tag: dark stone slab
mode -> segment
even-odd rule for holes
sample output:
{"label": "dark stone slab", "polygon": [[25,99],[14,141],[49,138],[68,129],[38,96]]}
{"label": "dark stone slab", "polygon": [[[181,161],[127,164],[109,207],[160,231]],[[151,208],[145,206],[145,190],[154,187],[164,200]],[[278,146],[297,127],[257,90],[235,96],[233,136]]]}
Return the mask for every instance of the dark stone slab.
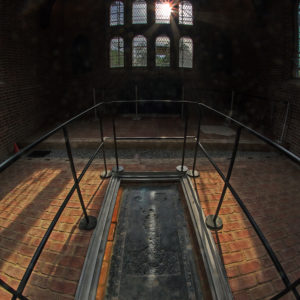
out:
{"label": "dark stone slab", "polygon": [[124,190],[115,241],[105,298],[114,300],[153,299],[175,300],[192,299],[202,299],[202,295],[195,261],[183,208],[176,185],[166,185],[154,186],[129,187]]}

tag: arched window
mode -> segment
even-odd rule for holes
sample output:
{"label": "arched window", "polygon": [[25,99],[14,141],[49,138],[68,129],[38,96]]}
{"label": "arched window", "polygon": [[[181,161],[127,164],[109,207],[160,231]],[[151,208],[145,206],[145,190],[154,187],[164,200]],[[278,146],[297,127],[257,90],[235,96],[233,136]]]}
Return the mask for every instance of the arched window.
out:
{"label": "arched window", "polygon": [[147,41],[145,37],[141,35],[137,35],[139,36],[134,37],[132,44],[132,63],[133,67],[146,67],[147,65]]}
{"label": "arched window", "polygon": [[132,23],[135,24],[146,24],[147,22],[147,3],[143,0],[135,0],[137,1],[133,2],[132,9]]}
{"label": "arched window", "polygon": [[122,1],[115,1],[111,4],[110,9],[110,26],[123,25],[124,25],[124,5]]}
{"label": "arched window", "polygon": [[188,25],[193,25],[193,9],[192,4],[188,1],[184,1],[186,0],[179,2],[179,24]]}
{"label": "arched window", "polygon": [[170,39],[166,36],[160,36],[156,38],[155,49],[156,47],[156,66],[159,67],[169,67],[170,65]]}
{"label": "arched window", "polygon": [[172,10],[170,3],[171,2],[163,1],[156,1],[155,6],[155,21],[156,23],[165,24],[169,24],[170,22],[170,18]]}
{"label": "arched window", "polygon": [[123,38],[119,37],[114,37],[116,38],[111,39],[110,48],[110,67],[113,68],[124,67],[124,42]]}
{"label": "arched window", "polygon": [[192,68],[193,66],[193,42],[191,38],[187,37],[181,37],[179,41],[179,67],[184,68]]}

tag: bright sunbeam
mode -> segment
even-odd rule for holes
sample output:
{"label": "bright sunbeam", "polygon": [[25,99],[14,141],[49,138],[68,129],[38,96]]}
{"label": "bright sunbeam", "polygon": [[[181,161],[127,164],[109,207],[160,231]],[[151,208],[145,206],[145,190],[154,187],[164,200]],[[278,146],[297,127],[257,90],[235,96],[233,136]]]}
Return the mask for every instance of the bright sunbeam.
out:
{"label": "bright sunbeam", "polygon": [[170,4],[171,3],[166,2],[162,4],[161,4],[160,8],[161,12],[160,13],[162,17],[167,19],[168,17],[169,19],[172,9],[172,8]]}
{"label": "bright sunbeam", "polygon": [[156,2],[156,23],[170,23],[170,16],[172,12],[172,6],[171,2],[162,2],[160,3]]}

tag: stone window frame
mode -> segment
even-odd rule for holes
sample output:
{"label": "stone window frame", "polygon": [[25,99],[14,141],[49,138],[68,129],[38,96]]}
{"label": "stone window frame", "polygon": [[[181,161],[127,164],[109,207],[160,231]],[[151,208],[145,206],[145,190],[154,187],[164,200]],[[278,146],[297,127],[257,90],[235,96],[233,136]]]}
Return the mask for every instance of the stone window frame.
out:
{"label": "stone window frame", "polygon": [[[109,65],[111,69],[117,69],[124,68],[125,64],[125,42],[123,37],[121,36],[115,36],[110,39],[109,54]],[[113,40],[115,40],[118,39],[118,56],[117,54],[118,62],[119,62],[118,65],[113,65],[112,62],[112,56],[111,52],[112,48],[112,44]],[[122,41],[123,47],[123,51],[120,51],[119,48],[120,41]],[[120,60],[121,56],[123,58]],[[123,54],[120,53],[123,52]]]}
{"label": "stone window frame", "polygon": [[[191,69],[193,68],[194,54],[194,43],[193,39],[189,36],[181,36],[179,39],[179,48],[178,46],[179,51],[178,56],[179,60],[178,67],[184,69]],[[191,66],[184,65],[184,56],[185,52],[182,50],[181,45],[181,41],[185,39],[190,41],[192,46],[191,57]]]}
{"label": "stone window frame", "polygon": [[[121,0],[114,0],[116,1],[112,1],[110,5],[109,18],[109,25],[112,26],[123,26],[125,22],[125,6],[123,1]],[[112,8],[113,6],[117,6],[118,8],[117,12],[116,13],[112,13]],[[112,18],[113,20],[113,15],[116,15],[117,17],[116,25],[115,23],[114,25]],[[121,11],[122,10],[124,11]]]}
{"label": "stone window frame", "polygon": [[[131,20],[133,25],[146,24],[148,24],[148,15],[147,17],[148,9],[148,5],[147,1],[143,0],[135,0],[133,1],[132,2],[131,8],[132,12],[132,20]],[[141,4],[146,6],[145,17],[145,21],[135,21],[134,23],[134,9],[135,5],[137,5],[140,4],[141,6]]]}
{"label": "stone window frame", "polygon": [[[160,34],[162,35],[156,36],[155,41],[155,67],[158,68],[170,68],[171,66],[171,40],[169,36],[165,34]],[[169,43],[168,51],[169,57],[168,65],[157,65],[157,40],[159,39],[168,39]]]}
{"label": "stone window frame", "polygon": [[[134,36],[132,40],[132,52],[131,50],[132,58],[132,67],[135,68],[147,68],[148,60],[148,42],[147,38],[143,35],[142,34],[138,34]],[[137,39],[143,39],[145,41],[146,45],[145,47],[140,47],[146,49],[146,55],[145,64],[140,65],[134,64],[135,58],[135,49],[138,47],[135,44],[135,40]]]}
{"label": "stone window frame", "polygon": [[[178,23],[179,25],[192,26],[194,25],[194,18],[193,7],[193,3],[191,1],[185,0],[180,0],[178,4]],[[184,22],[184,9],[182,9],[182,8],[185,3],[191,7],[191,23],[187,22],[188,23]],[[182,11],[182,15],[181,17],[181,13]]]}

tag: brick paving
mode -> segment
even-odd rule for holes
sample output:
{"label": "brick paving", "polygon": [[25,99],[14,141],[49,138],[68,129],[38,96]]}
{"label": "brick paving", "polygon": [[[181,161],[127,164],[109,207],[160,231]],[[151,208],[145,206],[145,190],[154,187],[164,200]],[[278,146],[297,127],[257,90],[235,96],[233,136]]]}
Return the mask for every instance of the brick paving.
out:
{"label": "brick paving", "polygon": [[[0,222],[0,278],[16,288],[41,238],[54,215],[73,183],[68,163],[62,159],[54,159],[47,161],[40,159],[28,160],[22,159],[1,174],[0,205],[1,209]],[[266,235],[292,281],[300,277],[300,225],[299,210],[300,204],[299,169],[281,157],[273,158],[255,157],[251,160],[243,158],[238,159],[232,177],[232,183]],[[214,236],[223,260],[235,299],[268,299],[283,288],[280,278],[257,237],[232,196],[227,192],[221,212],[225,227]],[[24,294],[31,299],[73,299],[92,232],[78,230],[78,223],[82,216],[78,197],[74,194],[51,236],[29,281]],[[221,180],[215,171],[206,160],[200,159],[197,168],[202,174],[196,181],[197,189],[205,214],[214,213],[223,185]],[[97,159],[81,182],[82,192],[89,214],[97,216],[104,196],[107,180],[101,184],[99,175],[103,167]],[[134,159],[129,161],[121,160],[127,171],[156,170],[164,170],[173,171],[175,166],[179,164],[180,159],[171,159],[143,160]],[[9,294],[0,288],[0,299],[10,299]],[[229,161],[219,159],[219,165],[225,170]],[[78,171],[83,167],[83,162],[77,162]],[[295,299],[291,294],[282,299]],[[187,160],[186,164],[191,167],[191,160]]]}

